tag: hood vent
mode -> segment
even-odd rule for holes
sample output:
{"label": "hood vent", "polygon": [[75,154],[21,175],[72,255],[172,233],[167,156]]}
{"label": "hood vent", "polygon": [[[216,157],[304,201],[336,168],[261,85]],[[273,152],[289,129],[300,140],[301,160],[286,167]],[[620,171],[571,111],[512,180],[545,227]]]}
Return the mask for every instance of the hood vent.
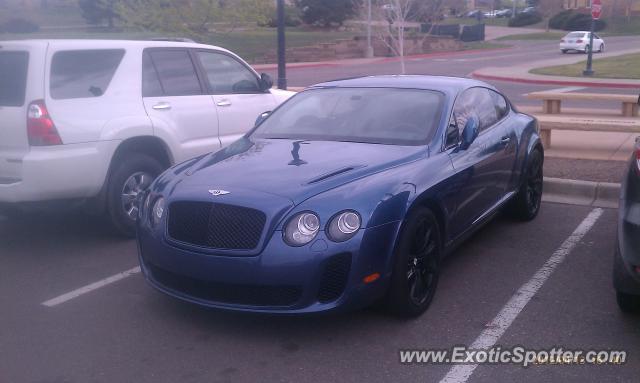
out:
{"label": "hood vent", "polygon": [[332,171],[319,176],[307,182],[307,184],[314,184],[328,179],[341,174],[354,170],[358,168],[365,167],[362,165],[357,165],[355,166],[349,166]]}

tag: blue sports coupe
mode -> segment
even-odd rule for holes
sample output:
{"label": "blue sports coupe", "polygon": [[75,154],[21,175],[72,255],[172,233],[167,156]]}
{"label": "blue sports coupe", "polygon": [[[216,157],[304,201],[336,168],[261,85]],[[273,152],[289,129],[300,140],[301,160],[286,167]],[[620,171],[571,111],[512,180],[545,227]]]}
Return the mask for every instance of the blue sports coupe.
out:
{"label": "blue sports coupe", "polygon": [[523,220],[531,220],[539,213],[542,190],[544,155],[535,118],[518,112],[492,85],[470,79],[428,76],[378,76],[328,82],[305,89],[275,110],[258,116],[255,128],[233,144],[217,152],[189,160],[166,171],[152,185],[140,202],[138,225],[139,258],[144,275],[152,286],[171,296],[205,306],[234,310],[276,313],[307,313],[359,308],[379,301],[400,316],[417,316],[426,310],[435,295],[442,257],[502,209]]}

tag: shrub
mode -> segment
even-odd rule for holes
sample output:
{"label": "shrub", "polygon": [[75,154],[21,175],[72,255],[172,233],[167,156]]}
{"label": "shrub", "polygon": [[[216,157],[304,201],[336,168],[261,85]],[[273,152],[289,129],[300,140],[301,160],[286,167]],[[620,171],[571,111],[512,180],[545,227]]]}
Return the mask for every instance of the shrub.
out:
{"label": "shrub", "polygon": [[31,21],[25,19],[19,18],[13,18],[0,25],[0,32],[13,33],[31,33],[36,32],[40,29],[38,25]]}
{"label": "shrub", "polygon": [[508,25],[510,27],[519,27],[526,26],[538,23],[542,21],[542,17],[536,13],[521,13],[510,19]]}
{"label": "shrub", "polygon": [[[577,30],[590,30],[591,26],[591,21],[592,19],[590,14],[574,13],[567,18],[563,29],[568,31]],[[602,20],[597,20],[595,24],[595,30],[600,31],[606,27],[606,23]]]}
{"label": "shrub", "polygon": [[[576,12],[572,10],[566,10],[554,15],[549,22],[549,27],[555,29],[560,29],[568,31],[583,30],[590,30],[591,24],[591,15],[583,13]],[[595,29],[597,31],[603,30],[606,26],[606,22],[603,20],[596,20]]]}
{"label": "shrub", "polygon": [[566,22],[566,21],[574,12],[571,10],[565,10],[556,14],[549,19],[549,27],[553,29],[560,29],[564,30]]}
{"label": "shrub", "polygon": [[300,9],[303,21],[308,24],[329,27],[333,25],[342,25],[343,22],[353,17],[357,14],[357,3],[351,0],[295,0],[294,4]]}
{"label": "shrub", "polygon": [[[285,27],[296,27],[302,24],[299,10],[297,8],[289,6],[285,6]],[[273,28],[277,27],[277,10],[274,8],[272,13],[264,23],[260,23],[259,26],[267,27],[271,27]]]}

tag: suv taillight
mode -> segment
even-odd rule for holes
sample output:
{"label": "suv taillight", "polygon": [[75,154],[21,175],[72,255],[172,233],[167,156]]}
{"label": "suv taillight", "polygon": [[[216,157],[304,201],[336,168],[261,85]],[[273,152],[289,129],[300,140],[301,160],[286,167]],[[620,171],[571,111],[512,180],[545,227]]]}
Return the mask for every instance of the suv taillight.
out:
{"label": "suv taillight", "polygon": [[28,108],[27,115],[27,129],[29,144],[32,146],[40,146],[61,145],[62,141],[55,126],[50,116],[43,100],[32,101]]}

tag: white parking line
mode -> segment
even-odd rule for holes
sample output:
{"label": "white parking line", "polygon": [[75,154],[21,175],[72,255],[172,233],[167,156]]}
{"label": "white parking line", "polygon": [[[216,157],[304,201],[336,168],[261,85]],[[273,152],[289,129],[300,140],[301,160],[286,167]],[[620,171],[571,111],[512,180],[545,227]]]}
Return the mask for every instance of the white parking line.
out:
{"label": "white parking line", "polygon": [[[487,349],[495,345],[500,338],[511,325],[523,309],[548,279],[558,265],[562,263],[574,248],[591,229],[603,213],[603,209],[597,208],[591,212],[527,283],[522,286],[512,297],[493,320],[487,324],[485,329],[469,348],[474,349]],[[471,364],[469,365],[455,365],[439,383],[463,383],[467,381],[478,365]]]}
{"label": "white parking line", "polygon": [[95,290],[113,283],[138,273],[142,270],[138,266],[96,282],[90,284],[72,291],[46,301],[41,304],[48,307],[53,307],[68,301]]}

